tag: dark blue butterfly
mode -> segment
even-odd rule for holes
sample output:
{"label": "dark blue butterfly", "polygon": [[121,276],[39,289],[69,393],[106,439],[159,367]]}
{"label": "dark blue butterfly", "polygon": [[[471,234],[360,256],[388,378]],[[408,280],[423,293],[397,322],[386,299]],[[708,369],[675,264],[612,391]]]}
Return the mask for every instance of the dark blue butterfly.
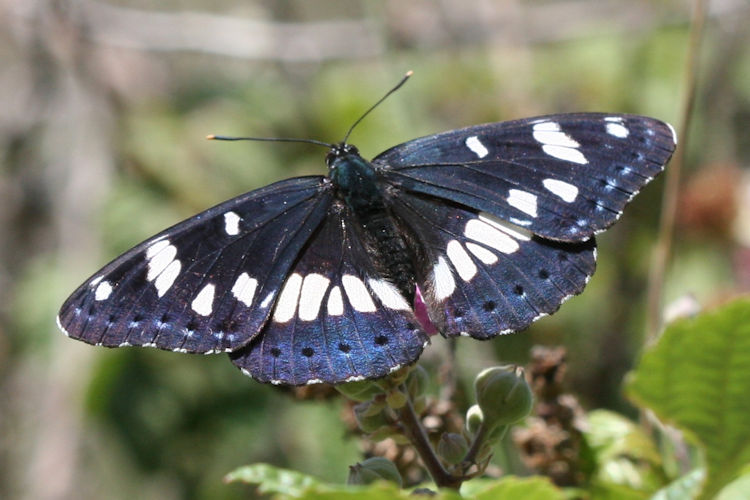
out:
{"label": "dark blue butterfly", "polygon": [[[331,146],[326,160],[330,175],[288,179],[230,200],[163,231],[117,258],[78,288],[62,307],[57,321],[67,336],[108,347],[138,345],[191,353],[229,352],[233,363],[256,380],[278,384],[336,383],[382,376],[417,359],[430,338],[425,330],[434,327],[446,337],[467,335],[481,340],[523,329],[536,319],[556,311],[564,300],[581,292],[595,269],[595,234],[608,228],[640,189],[663,170],[675,147],[674,129],[659,120],[631,115],[583,113],[556,115],[475,126],[412,140],[387,150],[368,163],[347,141]],[[417,289],[430,319],[417,318],[414,311]]]}

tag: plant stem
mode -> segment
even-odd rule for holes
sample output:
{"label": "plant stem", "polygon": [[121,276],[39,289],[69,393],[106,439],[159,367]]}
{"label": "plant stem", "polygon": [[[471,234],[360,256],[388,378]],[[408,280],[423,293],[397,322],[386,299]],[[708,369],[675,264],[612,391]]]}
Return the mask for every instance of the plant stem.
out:
{"label": "plant stem", "polygon": [[670,255],[677,208],[677,202],[681,171],[684,165],[687,148],[689,127],[692,117],[695,100],[699,58],[705,18],[708,4],[708,0],[695,0],[684,79],[686,86],[681,106],[679,124],[680,144],[675,153],[670,166],[665,175],[666,179],[662,203],[661,216],[658,240],[652,255],[649,278],[647,308],[646,342],[650,343],[657,339],[662,327],[663,305],[663,291],[667,266]]}
{"label": "plant stem", "polygon": [[407,396],[407,403],[397,411],[402,428],[414,447],[432,478],[436,485],[441,488],[445,488],[458,489],[465,478],[451,475],[443,466],[436,454],[419,419],[414,409],[411,398],[408,394],[405,385],[402,384],[400,388]]}

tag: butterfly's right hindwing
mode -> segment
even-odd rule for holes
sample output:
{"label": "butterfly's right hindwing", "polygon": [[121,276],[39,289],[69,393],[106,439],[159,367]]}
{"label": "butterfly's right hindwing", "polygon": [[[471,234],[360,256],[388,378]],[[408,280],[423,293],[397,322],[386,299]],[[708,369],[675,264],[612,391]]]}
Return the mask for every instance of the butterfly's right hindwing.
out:
{"label": "butterfly's right hindwing", "polygon": [[416,362],[428,338],[412,310],[411,305],[394,284],[380,274],[374,261],[377,257],[365,247],[360,225],[341,204],[334,202],[329,215],[305,248],[283,286],[273,313],[260,335],[243,348],[231,353],[232,362],[247,374],[262,382],[297,385],[319,382],[336,383],[382,377],[401,366]]}
{"label": "butterfly's right hindwing", "polygon": [[326,215],[331,199],[330,185],[324,177],[315,176],[285,180],[227,201],[170,228],[137,246],[106,266],[75,291],[61,308],[57,322],[68,336],[93,344],[108,346],[137,345],[186,352],[212,352],[234,350],[256,336],[270,314],[282,283],[302,248]]}

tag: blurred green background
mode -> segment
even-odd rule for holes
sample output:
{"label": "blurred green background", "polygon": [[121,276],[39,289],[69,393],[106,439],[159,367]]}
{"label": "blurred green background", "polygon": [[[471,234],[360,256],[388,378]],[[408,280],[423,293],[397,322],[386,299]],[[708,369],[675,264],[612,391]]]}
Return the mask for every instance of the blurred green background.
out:
{"label": "blurred green background", "polygon": [[[206,142],[207,133],[340,140],[351,123],[410,68],[416,73],[409,83],[362,123],[350,138],[366,157],[418,136],[478,123],[567,111],[636,112],[676,123],[680,114],[692,3],[687,1],[513,0],[374,1],[329,0],[237,1],[164,0],[92,1],[0,1],[0,337],[0,498],[65,499],[129,498],[192,499],[252,498],[252,489],[221,483],[222,475],[242,464],[265,461],[340,482],[360,453],[359,442],[347,434],[340,401],[296,401],[290,394],[243,377],[223,355],[203,357],[136,349],[107,350],[65,339],[53,325],[57,308],[74,288],[109,260],[159,230],[223,200],[289,176],[325,172],[324,150],[310,145]],[[700,56],[697,99],[680,198],[675,246],[668,272],[665,302],[670,309],[711,305],[750,288],[750,32],[750,3],[712,1]],[[468,385],[480,368],[501,360],[523,363],[533,344],[564,344],[569,350],[569,386],[588,409],[603,407],[634,414],[621,394],[621,379],[638,355],[644,336],[647,273],[658,226],[663,180],[655,181],[634,201],[619,224],[600,238],[599,269],[585,292],[525,332],[484,343],[462,339],[456,345],[461,383]],[[439,337],[425,353],[425,362],[436,368],[447,354]]]}

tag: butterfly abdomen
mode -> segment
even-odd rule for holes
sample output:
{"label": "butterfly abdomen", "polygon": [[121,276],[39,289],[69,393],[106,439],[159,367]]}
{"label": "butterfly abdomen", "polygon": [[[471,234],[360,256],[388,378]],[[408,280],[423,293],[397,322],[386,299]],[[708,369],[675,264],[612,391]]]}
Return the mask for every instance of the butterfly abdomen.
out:
{"label": "butterfly abdomen", "polygon": [[415,274],[412,252],[404,240],[403,233],[396,225],[385,205],[384,194],[377,183],[375,170],[371,164],[365,160],[355,151],[343,151],[330,162],[331,170],[331,179],[336,187],[337,193],[359,223],[362,230],[362,235],[374,263],[382,275],[396,286],[409,303],[413,303],[415,284]]}

